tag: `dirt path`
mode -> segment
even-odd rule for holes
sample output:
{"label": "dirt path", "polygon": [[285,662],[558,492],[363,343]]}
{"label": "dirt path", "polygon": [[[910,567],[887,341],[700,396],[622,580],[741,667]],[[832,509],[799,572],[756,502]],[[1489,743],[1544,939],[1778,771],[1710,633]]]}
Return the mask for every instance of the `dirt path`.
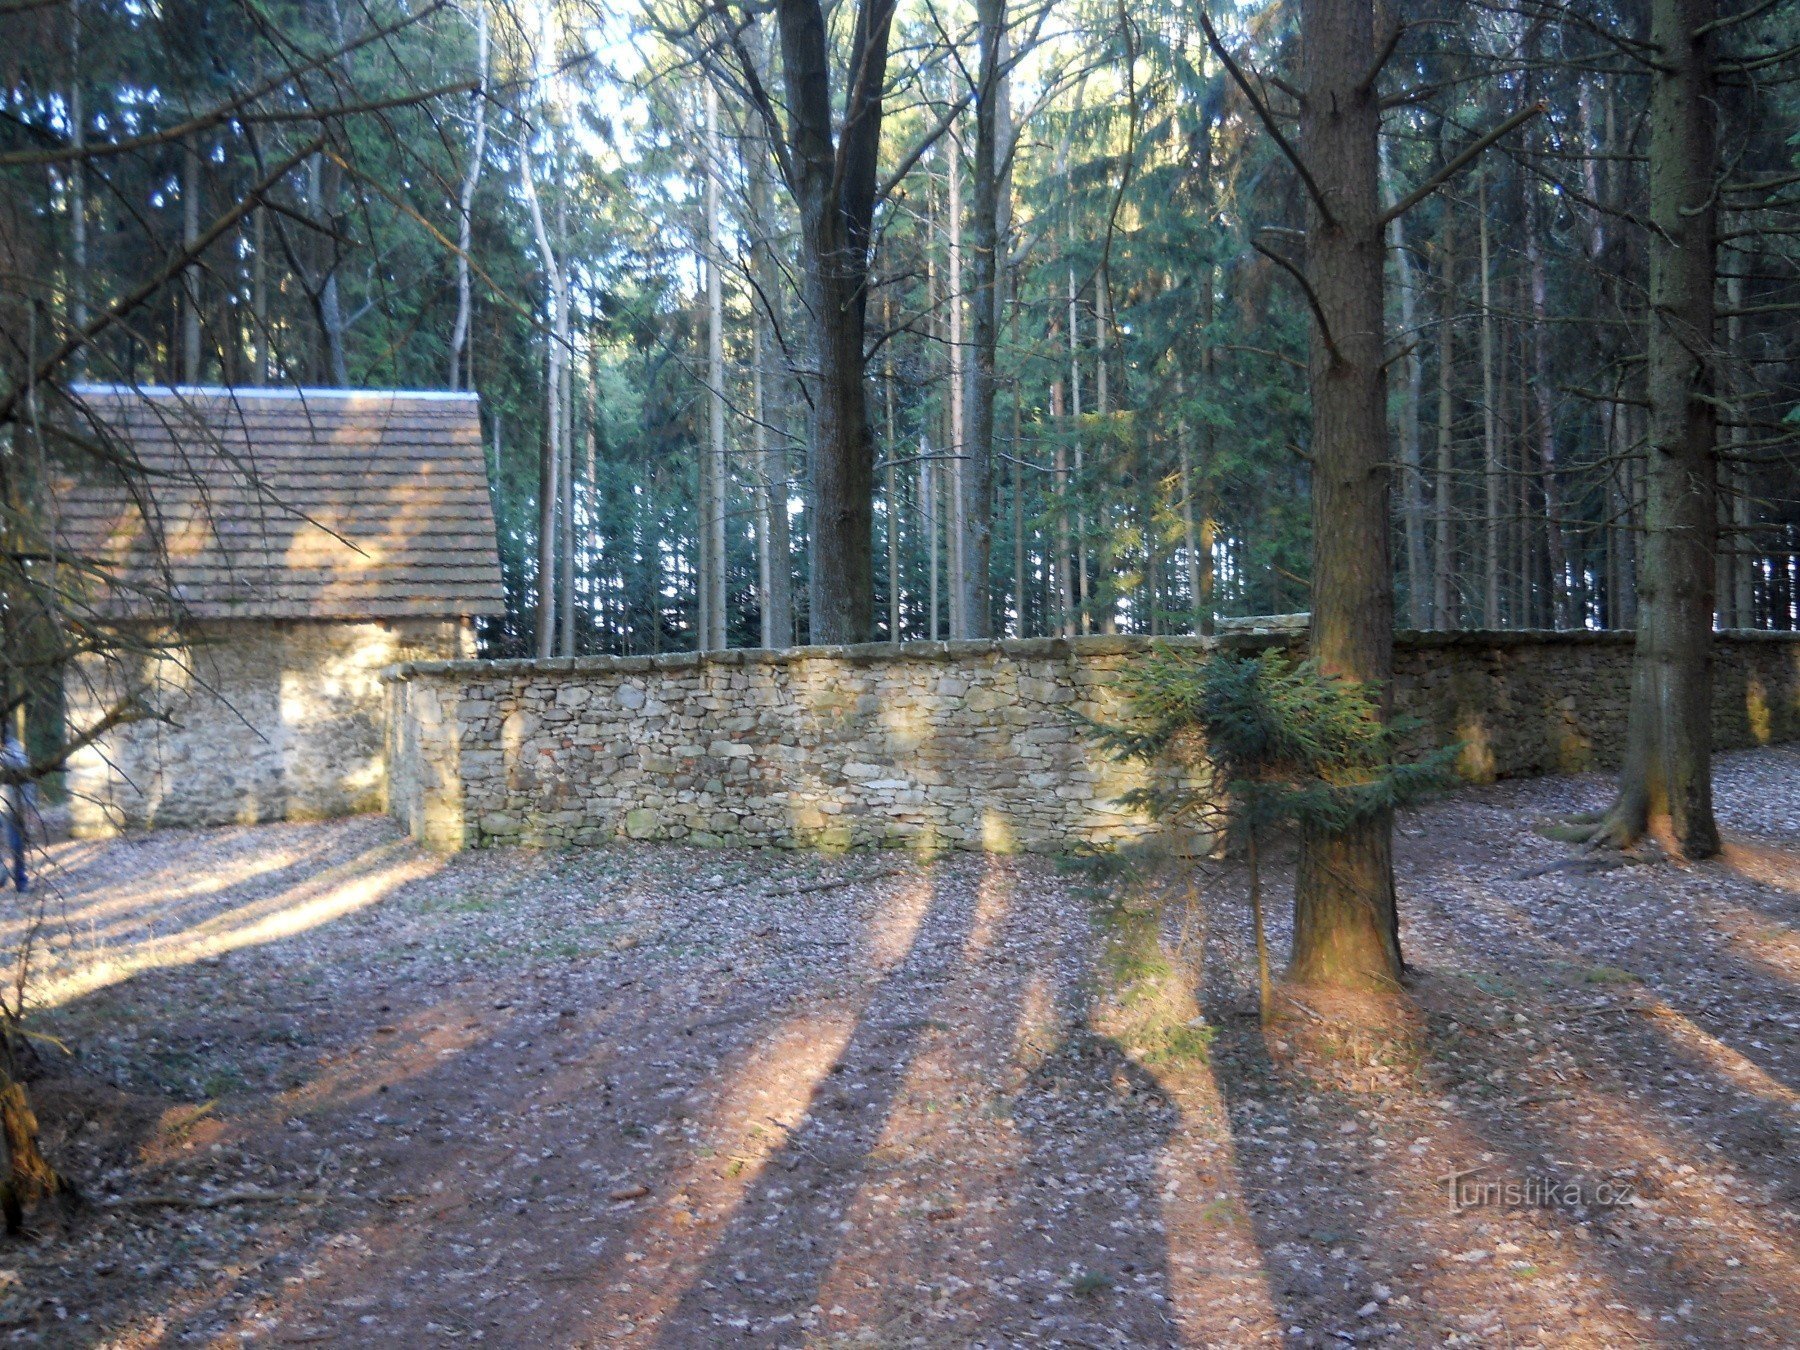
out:
{"label": "dirt path", "polygon": [[1094,1012],[1112,938],[1096,875],[1038,859],[819,857],[637,846],[548,855],[423,856],[377,819],[58,845],[35,1029],[74,1048],[35,1086],[50,1151],[90,1192],[86,1213],[0,1255],[0,1335],[46,1344],[716,1345],[1795,1344],[1799,1313],[1800,753],[1778,749],[1725,758],[1719,795],[1733,850],[1718,864],[1577,871],[1529,823],[1603,801],[1598,778],[1514,784],[1460,794],[1403,821],[1400,888],[1428,1041],[1410,1061],[1381,1056],[1347,1082],[1312,1084],[1257,1033],[1237,881],[1211,881],[1202,897],[1206,1055],[1141,1063]]}

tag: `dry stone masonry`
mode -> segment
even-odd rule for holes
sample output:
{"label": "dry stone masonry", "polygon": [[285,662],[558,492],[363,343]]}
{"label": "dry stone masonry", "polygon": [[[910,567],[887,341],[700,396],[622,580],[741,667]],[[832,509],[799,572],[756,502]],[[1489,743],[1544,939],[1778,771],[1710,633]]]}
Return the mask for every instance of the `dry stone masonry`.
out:
{"label": "dry stone masonry", "polygon": [[[1116,803],[1141,771],[1110,762],[1083,730],[1082,716],[1111,721],[1123,713],[1115,687],[1119,671],[1150,648],[1147,638],[1092,637],[751,651],[577,660],[408,662],[386,672],[387,807],[416,838],[442,850],[512,843],[545,846],[628,838],[832,848],[867,846],[1053,851],[1132,840],[1154,827]],[[1472,780],[1613,766],[1623,743],[1632,638],[1628,633],[1403,634],[1396,648],[1395,703],[1423,721],[1421,740],[1462,743],[1461,771]],[[1791,634],[1732,634],[1719,638],[1714,731],[1720,748],[1800,738],[1800,639]],[[1254,648],[1290,640],[1279,635],[1170,641],[1199,651]]]}
{"label": "dry stone masonry", "polygon": [[90,659],[66,688],[71,724],[91,726],[130,689],[145,689],[164,718],[122,727],[72,757],[68,770],[72,830],[83,837],[157,826],[201,826],[334,817],[381,809],[385,798],[383,671],[400,661],[459,656],[472,650],[473,633],[457,620],[420,619],[354,623],[293,620],[225,620],[197,623],[184,644],[128,664]]}

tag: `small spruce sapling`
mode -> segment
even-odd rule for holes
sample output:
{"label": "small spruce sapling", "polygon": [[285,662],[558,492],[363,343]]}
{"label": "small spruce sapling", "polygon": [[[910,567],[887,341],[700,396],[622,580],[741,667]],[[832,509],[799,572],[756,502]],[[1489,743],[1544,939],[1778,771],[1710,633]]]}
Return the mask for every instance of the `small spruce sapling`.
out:
{"label": "small spruce sapling", "polygon": [[1412,759],[1403,755],[1399,741],[1418,726],[1416,719],[1383,720],[1373,690],[1323,673],[1313,661],[1296,663],[1279,648],[1251,657],[1222,652],[1192,653],[1160,645],[1123,675],[1119,685],[1132,718],[1129,726],[1092,725],[1115,759],[1152,766],[1153,782],[1122,795],[1120,801],[1165,822],[1242,844],[1247,867],[1263,1019],[1271,1015],[1273,995],[1261,900],[1260,841],[1266,829],[1303,825],[1337,831],[1422,798],[1448,781],[1457,748],[1454,744]]}

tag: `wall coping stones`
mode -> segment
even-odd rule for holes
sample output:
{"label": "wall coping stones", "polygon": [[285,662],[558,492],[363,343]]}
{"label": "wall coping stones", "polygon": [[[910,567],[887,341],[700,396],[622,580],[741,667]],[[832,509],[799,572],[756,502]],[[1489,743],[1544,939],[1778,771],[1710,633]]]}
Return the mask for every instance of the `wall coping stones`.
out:
{"label": "wall coping stones", "polygon": [[[407,662],[387,667],[379,674],[384,683],[424,676],[607,675],[689,670],[704,667],[779,666],[821,660],[864,666],[887,662],[942,662],[990,656],[1037,660],[1132,655],[1160,646],[1180,650],[1255,650],[1293,644],[1298,634],[1259,632],[1203,636],[1083,635],[1070,638],[1055,637],[796,646],[784,649],[740,648],[652,655],[443,660]],[[1442,630],[1395,632],[1395,649],[1473,648],[1565,644],[1634,645],[1637,636],[1633,630]],[[1753,630],[1719,630],[1714,635],[1737,642],[1800,643],[1800,632]]]}

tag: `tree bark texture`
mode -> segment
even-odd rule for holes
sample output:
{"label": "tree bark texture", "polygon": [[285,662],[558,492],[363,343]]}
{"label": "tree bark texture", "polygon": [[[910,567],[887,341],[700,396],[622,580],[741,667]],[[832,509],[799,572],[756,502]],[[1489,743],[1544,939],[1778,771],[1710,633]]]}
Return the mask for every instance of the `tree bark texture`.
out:
{"label": "tree bark texture", "polygon": [[789,173],[799,211],[804,298],[812,328],[816,375],[809,454],[809,609],[813,642],[842,643],[868,641],[873,630],[873,441],[865,388],[867,279],[889,38],[895,0],[861,0],[851,39],[842,137],[834,137],[831,112],[830,41],[821,0],[777,0],[789,121]]}
{"label": "tree bark texture", "polygon": [[967,637],[993,637],[990,571],[993,529],[993,449],[997,382],[996,363],[1001,314],[1000,253],[1007,226],[1009,187],[1007,169],[1009,131],[1006,77],[1005,0],[976,0],[979,54],[975,99],[975,134],[969,292],[972,312],[972,337],[967,436],[961,468],[964,525],[962,610]]}
{"label": "tree bark texture", "polygon": [[1654,831],[1689,859],[1713,856],[1721,847],[1711,801],[1710,762],[1712,616],[1717,518],[1716,396],[1721,393],[1716,346],[1716,107],[1707,27],[1717,16],[1717,0],[1652,0],[1650,36],[1659,58],[1651,73],[1649,160],[1650,264],[1648,371],[1649,432],[1644,480],[1643,556],[1638,579],[1638,620],[1626,751],[1618,798],[1600,829],[1601,838],[1620,844]]}
{"label": "tree bark texture", "polygon": [[[1389,224],[1389,247],[1395,259],[1402,339],[1406,346],[1402,361],[1405,377],[1400,418],[1400,444],[1402,475],[1402,522],[1405,551],[1409,626],[1418,631],[1432,625],[1431,593],[1428,589],[1421,437],[1421,409],[1423,386],[1423,361],[1419,350],[1413,260],[1408,250],[1403,217],[1397,216]],[[1384,202],[1391,206],[1398,197],[1388,165],[1385,139],[1381,145]]]}
{"label": "tree bark texture", "polygon": [[[1312,395],[1313,525],[1311,652],[1325,673],[1373,687],[1386,703],[1392,666],[1392,567],[1389,542],[1390,477],[1385,407],[1383,287],[1384,252],[1378,169],[1379,107],[1372,80],[1365,78],[1378,56],[1372,0],[1303,0],[1299,13],[1304,75],[1300,149],[1323,201],[1310,201],[1305,270],[1317,304],[1310,344],[1309,370]],[[1311,828],[1302,835],[1295,904],[1295,934],[1289,976],[1294,982],[1381,989],[1394,987],[1402,972],[1392,862],[1391,820],[1385,813],[1336,833]]]}

